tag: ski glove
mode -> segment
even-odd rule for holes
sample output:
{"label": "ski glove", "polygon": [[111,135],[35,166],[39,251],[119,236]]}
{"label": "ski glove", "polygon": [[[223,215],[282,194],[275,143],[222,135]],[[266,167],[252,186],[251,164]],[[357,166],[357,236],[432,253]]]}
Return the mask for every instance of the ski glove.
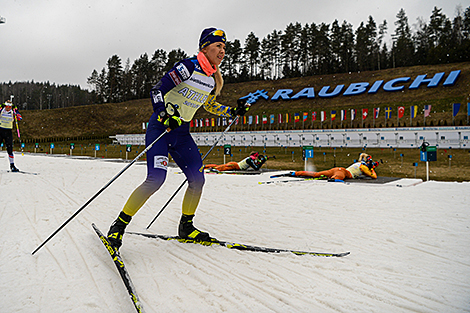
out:
{"label": "ski glove", "polygon": [[158,121],[159,121],[164,125],[172,130],[175,129],[183,124],[183,120],[180,117],[180,115],[178,111],[178,105],[173,104],[169,102],[164,106],[166,107],[164,111],[161,111],[158,115]]}
{"label": "ski glove", "polygon": [[232,115],[235,116],[237,115],[242,116],[249,110],[250,106],[249,103],[247,106],[246,101],[247,103],[246,99],[238,99],[237,102],[238,106],[236,108],[232,108]]}
{"label": "ski glove", "polygon": [[177,127],[181,126],[183,122],[180,117],[174,115],[172,116],[165,112],[165,111],[161,111],[163,112],[160,112],[158,120],[164,125],[172,130],[177,128]]}

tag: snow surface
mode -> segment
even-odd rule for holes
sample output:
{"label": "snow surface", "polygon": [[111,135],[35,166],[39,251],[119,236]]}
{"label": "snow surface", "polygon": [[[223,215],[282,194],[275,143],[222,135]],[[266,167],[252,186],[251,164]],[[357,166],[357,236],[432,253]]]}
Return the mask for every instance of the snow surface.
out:
{"label": "snow surface", "polygon": [[[269,174],[255,175],[206,175],[206,184],[194,224],[219,239],[255,245],[324,252],[352,252],[345,258],[326,258],[288,254],[267,254],[157,240],[126,234],[121,253],[146,312],[470,312],[470,183],[442,182],[431,181],[418,184],[413,180],[403,180],[385,185],[329,183],[313,181],[267,184],[257,184],[261,181],[271,181]],[[105,233],[132,191],[145,177],[146,167],[140,162],[132,166],[50,241],[34,255],[30,253],[124,167],[126,163],[95,159],[16,154],[16,165],[23,171],[39,173],[35,175],[7,172],[8,161],[4,150],[0,157],[0,229],[0,312],[136,312],[114,264],[91,227],[93,221]],[[172,168],[163,187],[144,205],[127,229],[141,233],[185,178],[176,168]],[[184,188],[151,227],[150,232],[172,235],[176,234]]]}

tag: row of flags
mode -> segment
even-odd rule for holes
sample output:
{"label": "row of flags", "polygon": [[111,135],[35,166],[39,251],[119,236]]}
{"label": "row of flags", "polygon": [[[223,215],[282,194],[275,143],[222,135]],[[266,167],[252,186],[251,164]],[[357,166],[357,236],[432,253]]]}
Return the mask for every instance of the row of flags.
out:
{"label": "row of flags", "polygon": [[[381,108],[367,109],[331,110],[328,115],[328,111],[319,111],[317,116],[317,111],[312,112],[294,113],[295,114],[284,113],[265,115],[244,116],[235,122],[235,125],[241,124],[245,125],[272,124],[276,123],[276,116],[278,124],[285,123],[289,123],[293,117],[294,123],[301,122],[308,122],[310,118],[312,122],[317,121],[324,122],[328,120],[333,121],[337,119],[343,121],[348,120],[348,110],[350,120],[354,121],[359,113],[362,116],[357,118],[365,120],[371,115],[374,120],[380,117]],[[232,122],[231,118],[222,117],[214,118],[208,118],[192,119],[190,127],[203,127],[226,126]],[[395,116],[399,119],[404,118],[406,109],[404,106],[398,106],[395,113],[392,107],[384,107],[385,119],[390,119]],[[418,117],[418,106],[414,105],[409,108],[410,119]],[[452,107],[453,117],[459,112],[461,103],[453,103]],[[431,112],[431,105],[425,105],[423,110],[424,118],[428,117]],[[467,103],[467,115],[470,115],[470,103]]]}

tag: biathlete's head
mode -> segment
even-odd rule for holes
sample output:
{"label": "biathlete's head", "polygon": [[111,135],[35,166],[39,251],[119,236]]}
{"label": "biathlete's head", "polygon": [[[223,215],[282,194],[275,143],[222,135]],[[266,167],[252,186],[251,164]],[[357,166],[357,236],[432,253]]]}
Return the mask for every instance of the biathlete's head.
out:
{"label": "biathlete's head", "polygon": [[218,66],[221,62],[225,55],[226,35],[224,31],[220,29],[214,28],[207,28],[202,31],[199,41],[199,50],[204,53],[209,62],[214,66]]}
{"label": "biathlete's head", "polygon": [[197,58],[204,72],[209,76],[214,75],[216,86],[214,92],[217,97],[219,95],[223,86],[223,79],[219,69],[219,66],[225,55],[226,35],[223,30],[215,28],[207,28],[202,31],[199,41],[199,49],[200,51]]}
{"label": "biathlete's head", "polygon": [[8,99],[5,103],[5,109],[8,111],[12,109],[12,105],[13,105],[11,101],[9,100]]}

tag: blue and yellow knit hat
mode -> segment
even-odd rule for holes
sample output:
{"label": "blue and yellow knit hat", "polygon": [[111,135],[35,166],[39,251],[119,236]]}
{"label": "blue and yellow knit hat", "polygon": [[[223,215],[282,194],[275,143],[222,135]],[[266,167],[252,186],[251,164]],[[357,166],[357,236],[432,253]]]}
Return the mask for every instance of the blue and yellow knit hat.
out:
{"label": "blue and yellow knit hat", "polygon": [[224,31],[220,29],[214,28],[207,28],[202,31],[199,42],[199,48],[200,50],[209,45],[216,42],[221,42],[225,43],[226,41],[226,35]]}

